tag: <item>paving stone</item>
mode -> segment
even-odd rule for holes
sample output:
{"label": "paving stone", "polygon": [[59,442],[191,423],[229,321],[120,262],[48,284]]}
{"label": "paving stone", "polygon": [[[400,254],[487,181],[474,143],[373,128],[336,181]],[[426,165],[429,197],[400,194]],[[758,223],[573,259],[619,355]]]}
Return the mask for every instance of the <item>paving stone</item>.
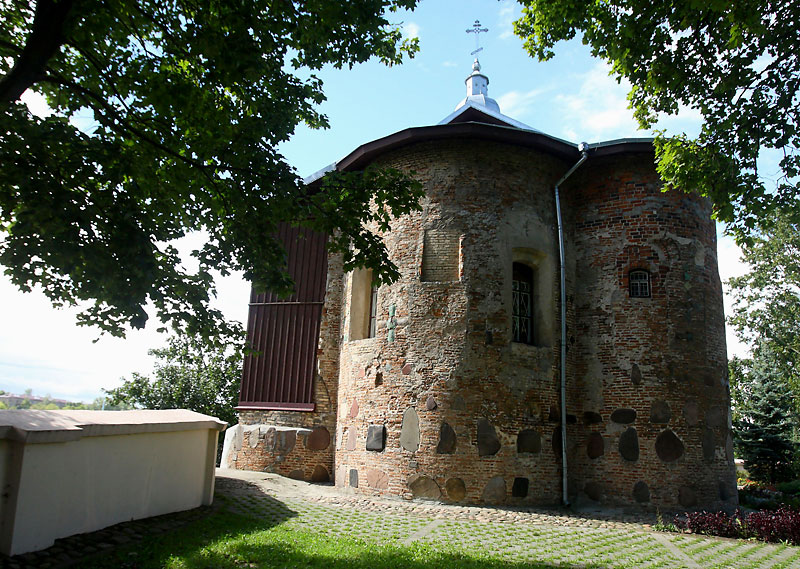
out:
{"label": "paving stone", "polygon": [[657,437],[655,445],[656,452],[660,459],[666,462],[673,462],[679,459],[684,453],[684,447],[683,443],[674,432],[668,429],[664,431]]}
{"label": "paving stone", "polygon": [[703,430],[702,440],[702,444],[703,456],[706,461],[713,461],[715,456],[716,438],[713,430],[707,428]]}
{"label": "paving stone", "polygon": [[304,474],[303,470],[299,469],[296,469],[291,471],[288,475],[289,478],[296,480],[303,480],[304,478]]}
{"label": "paving stone", "polygon": [[376,469],[369,469],[366,473],[366,477],[367,485],[373,488],[378,489],[387,489],[389,484],[389,479],[387,473]]}
{"label": "paving stone", "polygon": [[[420,439],[419,417],[416,412],[412,407],[408,407],[403,414],[402,424],[400,436],[400,445],[405,449],[411,452],[415,452],[419,449]],[[384,448],[382,446],[380,450]]]}
{"label": "paving stone", "polygon": [[432,395],[429,395],[426,401],[426,408],[428,411],[432,411],[436,409],[438,405],[436,401]]}
{"label": "paving stone", "polygon": [[638,364],[634,363],[631,369],[631,381],[634,385],[639,386],[642,382],[642,375]]}
{"label": "paving stone", "polygon": [[411,363],[406,363],[401,369],[401,373],[404,375],[409,375],[413,369],[413,367]]}
{"label": "paving stone", "polygon": [[329,447],[331,440],[331,435],[327,428],[323,427],[317,427],[312,430],[312,432],[307,436],[305,444],[309,450],[324,450]]}
{"label": "paving stone", "polygon": [[727,501],[736,495],[725,481],[719,479],[718,485],[718,489],[719,497],[721,501]]}
{"label": "paving stone", "polygon": [[365,446],[366,450],[371,451],[380,452],[384,450],[386,438],[386,427],[383,425],[369,425],[367,433],[366,445]]}
{"label": "paving stone", "polygon": [[355,427],[351,427],[348,431],[347,435],[346,448],[348,451],[352,451],[356,449],[357,443],[357,433]]}
{"label": "paving stone", "polygon": [[351,405],[350,409],[348,413],[348,418],[352,419],[357,417],[359,412],[359,406],[358,401],[354,399]]}
{"label": "paving stone", "polygon": [[349,469],[349,486],[353,488],[359,488],[359,478],[357,469]]}
{"label": "paving stone", "polygon": [[628,461],[638,461],[640,451],[637,431],[634,427],[630,427],[620,435],[619,442],[619,452],[624,459]]}
{"label": "paving stone", "polygon": [[592,500],[598,502],[600,501],[602,496],[603,490],[602,484],[596,481],[587,481],[584,486],[584,491],[587,496]]}
{"label": "paving stone", "polygon": [[693,488],[686,486],[681,486],[679,489],[679,493],[678,500],[681,505],[686,508],[691,508],[697,504],[697,498],[695,490]]}
{"label": "paving stone", "polygon": [[660,400],[656,400],[651,404],[650,423],[663,424],[669,423],[671,416],[671,410],[669,405],[667,402]]}
{"label": "paving stone", "polygon": [[283,430],[275,432],[275,450],[282,454],[288,454],[294,449],[297,437],[297,431],[293,430]]}
{"label": "paving stone", "polygon": [[487,504],[499,504],[505,501],[507,493],[505,479],[501,476],[497,476],[490,479],[485,486],[482,495],[483,502]]}
{"label": "paving stone", "polygon": [[634,422],[638,413],[633,409],[623,408],[619,408],[612,412],[610,419],[614,422],[620,424],[630,424]]}
{"label": "paving stone", "polygon": [[605,442],[600,432],[591,432],[587,439],[587,454],[590,459],[595,459],[604,455],[605,449]]}
{"label": "paving stone", "polygon": [[699,422],[699,417],[700,413],[698,404],[695,400],[689,399],[684,405],[683,410],[684,418],[688,426],[696,426]]}
{"label": "paving stone", "polygon": [[725,421],[725,412],[721,407],[717,406],[713,406],[706,412],[706,426],[710,428],[717,428],[722,426]]}
{"label": "paving stone", "polygon": [[415,498],[438,500],[441,496],[441,490],[437,483],[431,478],[427,476],[418,474],[413,474],[408,480],[407,484],[412,493]]}
{"label": "paving stone", "polygon": [[541,450],[541,434],[538,430],[532,429],[527,429],[519,431],[517,439],[517,453],[539,453]]}
{"label": "paving stone", "polygon": [[466,487],[464,481],[460,478],[451,478],[446,481],[445,488],[449,500],[455,502],[460,502],[466,497]]}
{"label": "paving stone", "polygon": [[551,439],[551,443],[552,449],[556,462],[560,462],[562,458],[562,436],[561,427],[557,426],[553,431]]}
{"label": "paving stone", "polygon": [[479,456],[490,456],[496,454],[501,447],[501,445],[496,433],[494,426],[485,418],[479,418],[477,422],[477,443]]}
{"label": "paving stone", "polygon": [[455,452],[457,445],[457,436],[453,428],[448,423],[443,422],[440,428],[439,439],[436,450],[437,454],[451,454]]}

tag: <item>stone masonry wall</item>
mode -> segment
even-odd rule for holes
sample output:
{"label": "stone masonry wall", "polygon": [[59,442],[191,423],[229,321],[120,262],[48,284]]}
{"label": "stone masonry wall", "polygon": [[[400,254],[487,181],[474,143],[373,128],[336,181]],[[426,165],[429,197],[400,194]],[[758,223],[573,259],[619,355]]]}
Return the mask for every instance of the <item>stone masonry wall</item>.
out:
{"label": "stone masonry wall", "polygon": [[[569,399],[582,405],[575,411],[581,422],[574,441],[579,448],[571,482],[573,493],[593,501],[675,510],[696,508],[732,508],[737,504],[730,424],[722,291],[718,274],[715,228],[707,201],[683,192],[662,193],[651,155],[632,155],[588,161],[564,192],[572,232],[570,293],[573,297],[574,313],[570,325],[570,372],[574,380]],[[628,276],[632,269],[647,269],[651,278],[651,298],[630,298]]]}
{"label": "stone masonry wall", "polygon": [[[381,163],[414,172],[427,190],[423,211],[395,220],[385,238],[390,256],[401,271],[401,280],[378,290],[378,330],[375,338],[354,341],[344,338],[340,365],[339,416],[336,453],[337,485],[353,487],[362,492],[386,492],[402,496],[477,503],[557,504],[560,496],[560,454],[557,351],[554,313],[557,307],[557,248],[551,187],[567,166],[545,155],[512,146],[471,141],[453,141],[449,143],[422,143],[393,152]],[[537,302],[545,307],[540,345],[511,344],[511,266],[516,257],[529,261],[536,269]],[[447,280],[427,281],[421,277],[426,234],[459,234],[458,273]],[[346,282],[343,314],[348,318],[348,286]]]}
{"label": "stone masonry wall", "polygon": [[[498,143],[462,140],[445,143],[420,143],[386,154],[379,163],[412,171],[427,189],[422,211],[396,220],[384,238],[402,279],[378,290],[378,331],[375,338],[352,341],[344,335],[341,352],[336,445],[336,483],[363,492],[471,503],[555,504],[561,496],[561,449],[559,393],[558,250],[552,186],[570,165],[536,151]],[[569,490],[570,499],[650,508],[729,507],[735,503],[721,292],[717,270],[714,226],[706,202],[684,194],[662,194],[650,154],[590,159],[564,188],[567,258],[568,392],[567,399]],[[511,343],[511,266],[519,260],[534,268],[536,345]],[[432,236],[459,234],[458,275],[444,270],[435,282],[426,270]],[[653,291],[651,299],[629,299],[627,275],[634,268],[650,270]],[[345,331],[349,310],[349,279],[345,274],[342,312]]]}

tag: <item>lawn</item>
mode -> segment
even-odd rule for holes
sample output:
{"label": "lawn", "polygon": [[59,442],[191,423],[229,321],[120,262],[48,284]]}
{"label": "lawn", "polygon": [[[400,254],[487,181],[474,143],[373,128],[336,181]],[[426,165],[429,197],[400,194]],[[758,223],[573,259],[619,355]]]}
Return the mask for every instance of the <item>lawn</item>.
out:
{"label": "lawn", "polygon": [[281,500],[260,494],[234,494],[218,497],[218,506],[208,515],[181,528],[147,537],[133,545],[89,558],[73,567],[92,568],[163,569],[235,569],[250,568],[393,569],[476,568],[502,569],[521,568],[652,568],[669,569],[686,568],[787,569],[800,566],[800,547],[650,531],[640,526],[610,528],[597,525],[584,527],[550,524],[496,522],[465,519],[436,519],[421,512],[413,514],[318,503],[297,499]]}
{"label": "lawn", "polygon": [[117,550],[110,554],[87,559],[73,567],[97,569],[209,569],[276,568],[341,569],[434,569],[456,567],[468,569],[500,569],[517,567],[550,568],[554,565],[505,562],[488,554],[450,552],[424,544],[401,545],[383,544],[342,536],[332,539],[329,535],[307,530],[292,528],[285,524],[276,525],[253,518],[225,511],[217,511],[204,519],[176,531],[147,539],[142,543]]}

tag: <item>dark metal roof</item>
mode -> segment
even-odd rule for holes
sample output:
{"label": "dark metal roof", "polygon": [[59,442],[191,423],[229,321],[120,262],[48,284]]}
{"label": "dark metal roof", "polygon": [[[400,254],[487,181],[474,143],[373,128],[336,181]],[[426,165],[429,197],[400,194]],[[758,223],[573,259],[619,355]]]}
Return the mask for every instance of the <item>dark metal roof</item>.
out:
{"label": "dark metal roof", "polygon": [[[472,138],[499,142],[537,149],[569,161],[578,159],[580,155],[577,145],[540,132],[478,122],[459,122],[433,126],[409,128],[364,144],[360,146],[335,164],[335,168],[340,171],[357,170],[362,169],[381,155],[387,152],[420,142],[457,138],[462,139]],[[605,142],[589,144],[591,156],[604,156],[628,153],[653,152],[652,138],[627,138]]]}

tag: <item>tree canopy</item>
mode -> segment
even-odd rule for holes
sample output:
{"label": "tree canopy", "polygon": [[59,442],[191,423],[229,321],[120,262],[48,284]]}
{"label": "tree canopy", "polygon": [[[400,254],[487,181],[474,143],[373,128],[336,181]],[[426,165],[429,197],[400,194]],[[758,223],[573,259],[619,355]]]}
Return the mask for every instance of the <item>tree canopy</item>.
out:
{"label": "tree canopy", "polygon": [[[581,33],[583,42],[590,46],[593,54],[609,62],[616,77],[631,81],[629,101],[642,128],[652,128],[660,115],[677,113],[683,105],[701,111],[703,119],[702,131],[696,139],[657,133],[656,146],[659,172],[669,185],[686,190],[695,190],[713,199],[716,217],[727,223],[740,242],[748,240],[756,229],[768,221],[774,208],[782,208],[795,222],[800,221],[800,129],[800,60],[795,53],[800,41],[800,4],[789,0],[710,0],[706,1],[624,0],[519,0],[524,5],[522,17],[515,24],[515,32],[524,39],[527,52],[543,61],[554,56],[553,45]],[[775,182],[766,181],[758,167],[758,159],[768,149],[780,152],[781,177]]]}
{"label": "tree canopy", "polygon": [[[169,338],[166,347],[149,350],[149,354],[157,359],[152,377],[134,372],[130,379],[123,379],[123,384],[116,388],[105,390],[109,398],[109,404],[148,409],[187,409],[217,417],[231,425],[237,422],[235,408],[238,403],[244,344],[244,332],[240,329],[229,333],[223,342],[208,342],[199,337],[180,336],[174,335]],[[221,343],[227,345],[223,351],[218,348]]]}
{"label": "tree canopy", "polygon": [[768,350],[770,364],[777,366],[776,371],[791,391],[796,409],[800,412],[800,332],[800,227],[788,217],[776,212],[769,220],[770,230],[756,236],[742,247],[742,260],[750,266],[749,271],[740,277],[732,278],[729,282],[734,300],[733,313],[729,319],[739,337],[756,351]]}
{"label": "tree canopy", "polygon": [[[325,99],[321,80],[313,74],[325,65],[351,66],[374,56],[391,65],[416,52],[416,40],[404,40],[386,13],[415,6],[418,0],[315,0],[230,2],[207,0],[39,0],[1,3],[0,12],[0,261],[13,283],[24,291],[38,285],[55,304],[90,302],[78,321],[120,336],[128,326],[143,327],[149,316],[144,308],[151,302],[162,322],[210,337],[221,325],[221,314],[208,307],[214,292],[212,268],[224,275],[238,269],[258,287],[288,294],[292,284],[284,269],[284,251],[272,236],[280,222],[302,224],[330,235],[330,247],[345,254],[346,269],[364,263],[385,281],[398,275],[379,239],[364,228],[365,220],[385,226],[389,217],[415,209],[420,189],[405,176],[392,170],[331,176],[311,192],[276,149],[302,123],[319,128],[328,124],[315,106]],[[174,241],[194,231],[202,231],[206,242],[195,252],[197,270],[184,269]],[[46,118],[33,116],[19,98],[27,89],[43,94],[54,113]]]}

